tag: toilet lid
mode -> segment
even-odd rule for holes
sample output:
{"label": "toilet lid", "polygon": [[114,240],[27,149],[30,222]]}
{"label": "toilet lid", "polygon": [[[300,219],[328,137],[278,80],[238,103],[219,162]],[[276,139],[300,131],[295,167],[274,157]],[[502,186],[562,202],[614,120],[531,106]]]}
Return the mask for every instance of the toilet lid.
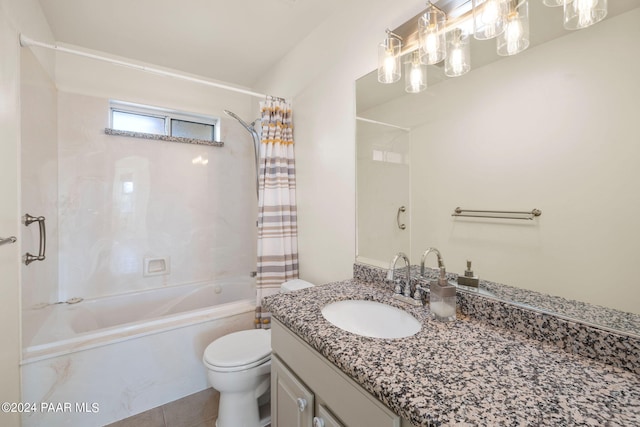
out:
{"label": "toilet lid", "polygon": [[246,366],[259,364],[269,359],[271,352],[270,338],[271,338],[270,330],[259,329],[236,332],[226,335],[213,341],[205,350],[203,359],[206,363],[215,367],[225,368]]}

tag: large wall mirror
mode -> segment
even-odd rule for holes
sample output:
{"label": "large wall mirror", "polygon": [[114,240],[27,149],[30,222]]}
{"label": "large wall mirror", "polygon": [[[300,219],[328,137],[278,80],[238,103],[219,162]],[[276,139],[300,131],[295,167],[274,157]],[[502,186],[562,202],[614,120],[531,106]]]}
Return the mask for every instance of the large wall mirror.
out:
{"label": "large wall mirror", "polygon": [[[471,72],[458,78],[446,78],[440,66],[428,66],[429,88],[418,94],[405,94],[403,81],[392,84],[378,84],[376,71],[357,80],[357,163],[358,261],[386,267],[398,250],[408,253],[414,265],[428,246],[441,250],[448,271],[462,274],[469,259],[476,274],[483,279],[566,299],[567,306],[585,304],[605,307],[606,314],[624,319],[624,326],[605,325],[640,337],[640,95],[640,24],[640,0],[611,0],[606,20],[577,32],[562,29],[562,8],[546,8],[541,1],[529,1],[532,47],[517,55],[503,58],[495,55],[495,41],[471,41]],[[522,211],[541,209],[542,215],[532,220],[519,220],[453,217],[456,208],[477,210]],[[602,323],[586,314],[583,322]]]}

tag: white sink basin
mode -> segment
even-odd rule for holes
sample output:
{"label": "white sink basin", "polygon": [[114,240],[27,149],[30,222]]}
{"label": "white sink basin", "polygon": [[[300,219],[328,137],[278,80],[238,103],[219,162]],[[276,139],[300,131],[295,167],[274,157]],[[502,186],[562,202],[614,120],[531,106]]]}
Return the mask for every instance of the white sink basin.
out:
{"label": "white sink basin", "polygon": [[389,305],[373,301],[357,300],[346,300],[328,304],[320,311],[326,320],[338,327],[349,332],[367,337],[382,338],[401,338],[415,335],[421,328],[421,323],[407,312]]}

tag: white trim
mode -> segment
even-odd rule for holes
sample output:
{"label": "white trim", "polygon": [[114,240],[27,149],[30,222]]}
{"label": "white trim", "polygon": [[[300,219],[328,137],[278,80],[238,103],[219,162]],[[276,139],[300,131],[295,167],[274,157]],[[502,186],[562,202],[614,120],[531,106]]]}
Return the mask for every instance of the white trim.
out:
{"label": "white trim", "polygon": [[410,132],[412,130],[409,128],[403,127],[384,122],[369,119],[361,117],[356,116],[356,120],[380,125],[389,127],[401,130],[406,132]]}

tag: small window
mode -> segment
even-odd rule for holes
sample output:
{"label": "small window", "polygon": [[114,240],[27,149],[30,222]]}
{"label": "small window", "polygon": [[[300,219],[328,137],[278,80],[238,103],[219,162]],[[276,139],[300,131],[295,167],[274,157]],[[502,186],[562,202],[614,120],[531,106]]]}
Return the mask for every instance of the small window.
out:
{"label": "small window", "polygon": [[111,101],[110,121],[112,129],[120,131],[172,136],[207,141],[219,141],[219,118],[211,117],[196,114],[116,101]]}
{"label": "small window", "polygon": [[137,113],[112,110],[112,128],[118,130],[134,132],[139,132],[155,134],[165,134],[165,118],[146,115]]}
{"label": "small window", "polygon": [[181,137],[213,141],[215,134],[213,125],[189,121],[175,119],[171,119],[171,136]]}

